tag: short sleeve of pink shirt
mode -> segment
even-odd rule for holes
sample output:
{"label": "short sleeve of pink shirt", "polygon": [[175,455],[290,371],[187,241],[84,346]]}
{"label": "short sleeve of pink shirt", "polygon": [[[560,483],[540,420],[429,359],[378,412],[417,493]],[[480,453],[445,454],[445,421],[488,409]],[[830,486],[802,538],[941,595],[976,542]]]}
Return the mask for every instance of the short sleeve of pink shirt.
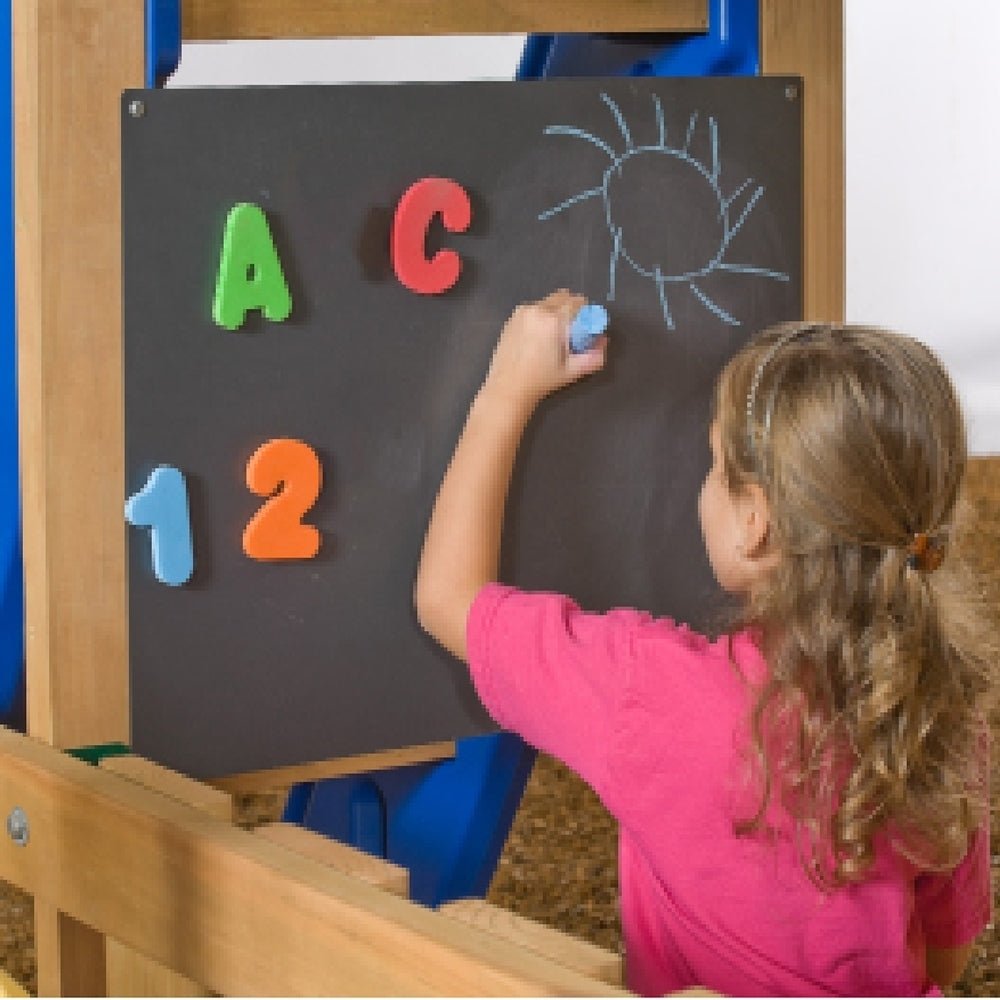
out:
{"label": "short sleeve of pink shirt", "polygon": [[[632,901],[622,900],[623,929],[635,973],[629,987],[654,994],[698,984],[728,992],[861,995],[872,987],[881,994],[935,992],[923,974],[923,947],[955,947],[971,941],[991,917],[989,825],[978,831],[963,862],[949,874],[881,877],[827,902],[800,875],[798,863],[788,862],[777,889],[771,876],[749,870],[737,860],[756,856],[735,839],[721,803],[726,795],[723,771],[731,765],[735,730],[749,708],[746,677],[760,677],[766,666],[747,635],[733,637],[729,650],[682,626],[625,608],[598,615],[584,612],[568,597],[490,584],[476,596],[467,623],[468,666],[479,697],[496,723],[573,768],[597,793],[628,834],[630,857],[639,849],[645,860],[629,869],[656,883],[644,890],[630,877]],[[903,872],[904,865],[886,857],[878,872]],[[738,679],[730,654],[746,676]],[[838,955],[855,955],[846,966]]]}
{"label": "short sleeve of pink shirt", "polygon": [[629,610],[613,611],[605,615],[583,614],[569,598],[554,594],[529,594],[496,584],[483,588],[471,608],[467,626],[468,659],[474,685],[484,706],[501,727],[517,733],[531,745],[563,761],[590,784],[611,811],[613,791],[608,770],[620,717],[620,701],[627,686],[631,633],[642,614]]}

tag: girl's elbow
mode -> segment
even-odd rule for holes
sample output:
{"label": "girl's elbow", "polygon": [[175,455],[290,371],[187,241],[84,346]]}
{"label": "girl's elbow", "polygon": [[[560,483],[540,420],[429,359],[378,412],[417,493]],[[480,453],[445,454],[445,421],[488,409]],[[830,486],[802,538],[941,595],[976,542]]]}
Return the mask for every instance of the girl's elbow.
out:
{"label": "girl's elbow", "polygon": [[419,576],[414,584],[413,597],[414,608],[418,623],[425,632],[434,637],[438,615],[437,603],[431,590]]}
{"label": "girl's elbow", "polygon": [[441,645],[462,660],[466,659],[465,625],[470,604],[436,591],[425,584],[418,578],[414,590],[414,607],[418,623],[425,632]]}

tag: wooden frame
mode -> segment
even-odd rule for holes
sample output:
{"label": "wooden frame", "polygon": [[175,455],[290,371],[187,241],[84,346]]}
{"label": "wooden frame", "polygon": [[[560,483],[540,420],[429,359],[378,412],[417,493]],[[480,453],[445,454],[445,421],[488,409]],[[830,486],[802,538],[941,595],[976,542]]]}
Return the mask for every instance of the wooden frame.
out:
{"label": "wooden frame", "polygon": [[655,3],[648,0],[547,0],[541,3],[531,0],[414,0],[393,3],[378,0],[223,0],[183,0],[183,28],[185,39],[200,40],[349,36],[520,33],[568,31],[591,32],[699,32],[707,29],[707,5],[705,0],[669,0]]}
{"label": "wooden frame", "polygon": [[[39,898],[55,899],[79,922],[113,936],[131,950],[182,975],[179,993],[189,995],[202,989],[237,995],[622,995],[607,979],[618,971],[595,961],[593,949],[558,938],[554,947],[541,928],[529,948],[510,940],[513,935],[482,930],[453,910],[433,911],[399,896],[394,889],[342,871],[343,865],[313,856],[323,839],[297,830],[317,843],[312,850],[291,838],[244,831],[213,815],[214,803],[189,804],[177,783],[187,780],[142,761],[128,770],[133,779],[90,766],[41,743],[0,729],[0,801],[18,804],[31,823],[28,844],[20,847],[7,836],[0,843],[0,872]],[[151,777],[168,795],[145,787]]]}
{"label": "wooden frame", "polygon": [[[119,106],[121,90],[143,84],[143,0],[13,0],[16,237],[19,377],[29,734],[59,748],[129,740],[122,446]],[[184,0],[187,36],[197,38],[545,31],[700,30],[706,23],[704,0],[406,0]],[[809,317],[840,318],[844,310],[842,0],[761,0],[762,71],[802,75],[805,89],[805,304]],[[66,903],[68,889],[49,878],[35,883],[40,993],[102,993],[106,979],[104,937],[73,917],[88,918],[89,910],[61,916],[54,902]],[[189,906],[193,885],[182,879],[150,887],[165,894],[163,907]],[[217,831],[184,827],[191,852],[216,844]],[[49,836],[45,843],[59,860],[76,857],[77,845]],[[21,751],[6,739],[2,777],[10,783]],[[67,801],[82,792],[58,778],[50,787]],[[115,879],[116,858],[100,853],[105,878]],[[414,992],[417,984],[386,979],[385,989]],[[277,867],[290,880],[319,877]],[[54,776],[64,774],[53,758],[45,762]],[[74,827],[61,825],[59,836],[75,837]],[[471,992],[484,992],[483,982],[470,980]],[[46,816],[60,813],[52,799]]]}

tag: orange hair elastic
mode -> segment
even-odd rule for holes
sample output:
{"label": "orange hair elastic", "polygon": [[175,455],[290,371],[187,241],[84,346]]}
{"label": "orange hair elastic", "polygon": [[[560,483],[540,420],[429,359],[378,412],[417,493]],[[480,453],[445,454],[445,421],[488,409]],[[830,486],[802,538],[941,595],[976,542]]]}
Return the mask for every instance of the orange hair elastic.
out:
{"label": "orange hair elastic", "polygon": [[921,572],[930,573],[937,569],[943,561],[945,553],[944,545],[937,539],[932,539],[927,532],[917,532],[907,547],[907,566]]}

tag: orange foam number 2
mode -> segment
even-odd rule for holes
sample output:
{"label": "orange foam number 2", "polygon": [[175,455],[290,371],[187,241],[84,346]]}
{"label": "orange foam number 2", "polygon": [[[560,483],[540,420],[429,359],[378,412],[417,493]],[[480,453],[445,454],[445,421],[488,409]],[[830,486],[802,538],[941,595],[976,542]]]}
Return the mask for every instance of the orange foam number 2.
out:
{"label": "orange foam number 2", "polygon": [[322,485],[322,472],[319,458],[309,445],[294,439],[271,439],[260,446],[247,464],[246,479],[248,488],[255,493],[269,498],[248,523],[243,534],[243,550],[249,558],[262,561],[313,558],[320,548],[320,532],[316,527],[302,523],[302,518],[315,503]]}

